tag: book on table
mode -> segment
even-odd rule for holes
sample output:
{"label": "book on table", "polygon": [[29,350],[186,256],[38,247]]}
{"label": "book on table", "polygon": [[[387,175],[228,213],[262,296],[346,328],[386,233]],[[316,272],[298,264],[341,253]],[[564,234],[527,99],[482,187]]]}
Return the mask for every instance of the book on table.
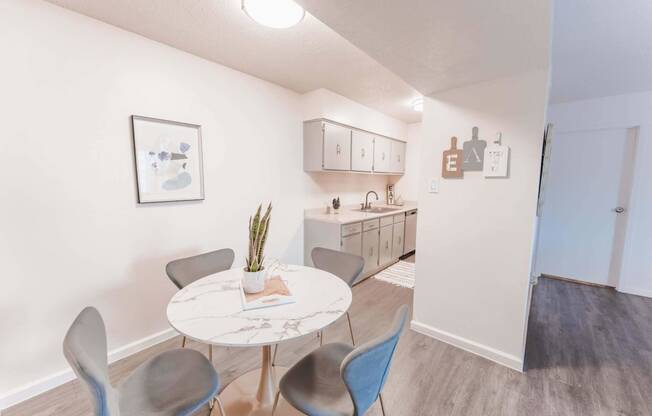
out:
{"label": "book on table", "polygon": [[273,276],[265,281],[265,288],[262,292],[250,294],[251,293],[246,293],[241,285],[240,290],[243,307],[243,310],[249,310],[277,306],[294,303],[295,299],[285,281],[279,276]]}

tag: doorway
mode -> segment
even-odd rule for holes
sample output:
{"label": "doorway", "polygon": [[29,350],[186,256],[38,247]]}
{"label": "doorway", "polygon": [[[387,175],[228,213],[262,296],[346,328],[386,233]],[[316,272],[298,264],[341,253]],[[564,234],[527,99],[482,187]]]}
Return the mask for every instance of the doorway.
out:
{"label": "doorway", "polygon": [[544,275],[604,286],[616,287],[619,282],[627,223],[627,210],[630,198],[638,133],[638,128],[624,128],[561,132],[556,132],[549,139],[550,153],[543,186],[540,205],[540,221],[535,270],[535,275]]}

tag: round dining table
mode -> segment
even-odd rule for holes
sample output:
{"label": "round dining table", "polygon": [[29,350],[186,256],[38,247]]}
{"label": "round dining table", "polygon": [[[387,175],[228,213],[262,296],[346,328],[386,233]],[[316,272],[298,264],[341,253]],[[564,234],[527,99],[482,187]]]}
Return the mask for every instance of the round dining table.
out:
{"label": "round dining table", "polygon": [[[238,377],[226,386],[219,395],[228,416],[270,415],[278,386],[278,380],[288,369],[272,365],[271,347],[319,331],[334,322],[348,310],[352,300],[351,288],[335,275],[312,267],[289,265],[278,265],[268,268],[267,277],[279,276],[284,280],[294,298],[294,303],[244,311],[241,290],[243,272],[241,268],[227,270],[199,279],[176,293],[169,302],[167,309],[167,319],[174,329],[188,338],[202,343],[226,347],[262,347],[261,367]],[[276,415],[301,414],[286,404],[280,403]]]}

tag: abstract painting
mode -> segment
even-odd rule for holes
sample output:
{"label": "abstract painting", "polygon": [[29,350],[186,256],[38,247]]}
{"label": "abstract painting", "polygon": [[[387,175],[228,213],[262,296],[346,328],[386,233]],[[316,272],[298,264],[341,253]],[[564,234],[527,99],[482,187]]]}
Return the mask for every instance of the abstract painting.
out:
{"label": "abstract painting", "polygon": [[138,203],[204,200],[201,131],[201,127],[196,125],[133,115],[132,123],[138,190]]}

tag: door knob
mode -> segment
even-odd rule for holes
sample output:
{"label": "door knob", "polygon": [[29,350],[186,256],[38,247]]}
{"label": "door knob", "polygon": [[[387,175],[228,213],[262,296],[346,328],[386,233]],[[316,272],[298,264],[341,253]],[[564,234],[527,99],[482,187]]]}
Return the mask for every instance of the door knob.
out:
{"label": "door knob", "polygon": [[620,206],[613,209],[615,210],[612,210],[619,214],[625,212],[625,208]]}

